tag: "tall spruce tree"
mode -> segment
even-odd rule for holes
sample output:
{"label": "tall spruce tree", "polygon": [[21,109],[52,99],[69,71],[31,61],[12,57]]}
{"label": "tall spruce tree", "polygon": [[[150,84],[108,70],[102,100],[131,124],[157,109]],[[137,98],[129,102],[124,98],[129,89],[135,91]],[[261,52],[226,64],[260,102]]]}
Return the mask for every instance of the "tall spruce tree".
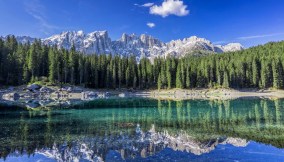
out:
{"label": "tall spruce tree", "polygon": [[182,79],[181,64],[180,62],[177,67],[176,76],[176,88],[183,88]]}

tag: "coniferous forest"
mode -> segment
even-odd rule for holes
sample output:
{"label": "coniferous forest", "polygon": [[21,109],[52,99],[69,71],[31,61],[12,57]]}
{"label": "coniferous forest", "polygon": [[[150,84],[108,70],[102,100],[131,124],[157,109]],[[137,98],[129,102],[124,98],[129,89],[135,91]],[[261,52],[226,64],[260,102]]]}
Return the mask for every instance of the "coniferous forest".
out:
{"label": "coniferous forest", "polygon": [[0,86],[7,85],[21,85],[43,80],[52,83],[68,83],[74,85],[80,85],[92,88],[106,88],[110,89],[123,88],[144,89],[199,88],[211,88],[215,87],[232,88],[269,88],[284,89],[284,42],[270,43],[260,46],[250,48],[242,51],[219,54],[210,54],[206,56],[190,56],[179,59],[177,58],[157,58],[151,61],[145,58],[137,62],[135,56],[122,57],[118,55],[86,55],[79,53],[73,46],[70,50],[60,49],[43,45],[39,39],[31,44],[18,44],[14,36],[8,36],[6,40],[0,39]]}

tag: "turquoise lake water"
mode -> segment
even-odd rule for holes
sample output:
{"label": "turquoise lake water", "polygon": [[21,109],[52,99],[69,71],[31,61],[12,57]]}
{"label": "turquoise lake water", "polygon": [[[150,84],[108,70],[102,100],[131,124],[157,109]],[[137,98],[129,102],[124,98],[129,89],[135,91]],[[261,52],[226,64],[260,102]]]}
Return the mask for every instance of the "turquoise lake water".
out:
{"label": "turquoise lake water", "polygon": [[250,99],[241,99],[224,101],[216,100],[161,101],[141,98],[122,98],[118,99],[100,99],[69,107],[63,107],[57,106],[51,109],[39,110],[30,110],[13,106],[0,105],[0,161],[99,161],[267,161],[284,161],[284,100]]}

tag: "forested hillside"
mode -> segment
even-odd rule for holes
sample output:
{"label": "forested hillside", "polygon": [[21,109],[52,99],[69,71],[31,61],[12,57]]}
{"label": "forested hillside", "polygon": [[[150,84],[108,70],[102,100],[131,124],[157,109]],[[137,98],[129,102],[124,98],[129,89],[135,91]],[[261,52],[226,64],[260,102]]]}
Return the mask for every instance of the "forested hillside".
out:
{"label": "forested hillside", "polygon": [[164,59],[160,58],[155,59],[152,63],[147,59],[142,59],[138,64],[133,56],[126,57],[106,55],[86,55],[79,53],[73,48],[69,51],[43,45],[40,40],[36,40],[33,44],[18,44],[14,36],[9,36],[5,41],[0,39],[0,86],[7,85],[20,85],[42,80],[52,83],[69,83],[94,88],[124,88],[145,89],[156,88],[160,89],[181,88],[209,88],[213,87],[250,88],[268,88],[273,87],[279,89],[284,88],[284,72],[283,68],[284,62],[284,42],[272,43],[261,46],[254,47],[243,51],[199,57],[185,57],[181,59],[171,58]]}

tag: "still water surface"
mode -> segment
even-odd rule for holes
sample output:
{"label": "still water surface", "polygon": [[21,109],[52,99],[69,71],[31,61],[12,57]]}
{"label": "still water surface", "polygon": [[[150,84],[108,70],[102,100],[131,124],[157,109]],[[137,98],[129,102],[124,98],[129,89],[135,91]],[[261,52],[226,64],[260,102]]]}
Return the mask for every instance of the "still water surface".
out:
{"label": "still water surface", "polygon": [[58,106],[47,110],[30,110],[4,105],[0,105],[0,161],[127,161],[267,161],[284,161],[284,100],[244,99],[225,101],[190,100],[186,101],[162,101],[138,98],[127,98],[123,99],[102,99],[89,102],[67,108]]}

